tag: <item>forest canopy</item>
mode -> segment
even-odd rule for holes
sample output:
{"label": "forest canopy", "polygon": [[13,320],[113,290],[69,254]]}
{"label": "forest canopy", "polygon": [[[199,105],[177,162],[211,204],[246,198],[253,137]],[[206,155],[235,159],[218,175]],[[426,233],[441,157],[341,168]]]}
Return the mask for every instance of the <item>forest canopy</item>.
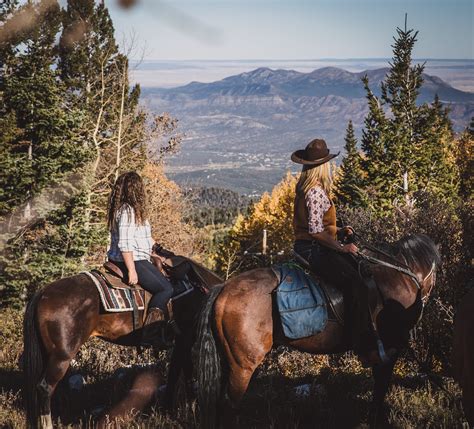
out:
{"label": "forest canopy", "polygon": [[[115,39],[112,20],[103,2],[97,3],[92,0],[69,0],[63,10],[56,2],[30,2],[8,1],[0,4],[0,15],[5,22],[0,34],[0,55],[3,60],[0,70],[0,214],[2,218],[1,293],[3,302],[20,305],[29,294],[48,282],[100,264],[104,257],[108,236],[105,224],[107,200],[111,185],[121,172],[132,171],[145,172],[150,194],[156,198],[156,192],[165,189],[158,207],[165,212],[166,203],[179,209],[167,211],[168,223],[183,231],[180,251],[191,252],[193,247],[192,228],[183,224],[179,202],[180,193],[171,191],[177,187],[159,172],[162,158],[177,149],[181,140],[177,120],[166,114],[153,116],[140,105],[140,85],[130,85],[128,53],[121,52]],[[28,17],[30,25],[23,25],[25,21],[17,22],[19,16]],[[158,227],[164,223],[162,217],[153,215]]]}

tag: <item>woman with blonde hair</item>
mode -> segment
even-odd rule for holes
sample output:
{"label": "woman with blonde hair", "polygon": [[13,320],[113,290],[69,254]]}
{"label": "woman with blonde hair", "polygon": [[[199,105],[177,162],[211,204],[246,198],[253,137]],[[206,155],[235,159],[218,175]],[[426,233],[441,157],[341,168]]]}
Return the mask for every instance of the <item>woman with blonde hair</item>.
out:
{"label": "woman with blonde hair", "polygon": [[291,157],[292,161],[302,165],[302,171],[296,187],[293,224],[295,239],[294,250],[308,261],[316,274],[338,286],[344,293],[346,324],[351,330],[349,340],[357,354],[365,361],[372,361],[376,352],[375,341],[369,327],[367,289],[359,275],[356,261],[354,257],[359,252],[357,247],[354,243],[342,244],[337,239],[338,235],[343,236],[349,236],[353,234],[352,227],[337,228],[336,223],[336,209],[331,197],[332,176],[330,160],[339,155],[330,153],[325,141],[321,139],[315,139],[309,143],[305,149],[294,152]]}

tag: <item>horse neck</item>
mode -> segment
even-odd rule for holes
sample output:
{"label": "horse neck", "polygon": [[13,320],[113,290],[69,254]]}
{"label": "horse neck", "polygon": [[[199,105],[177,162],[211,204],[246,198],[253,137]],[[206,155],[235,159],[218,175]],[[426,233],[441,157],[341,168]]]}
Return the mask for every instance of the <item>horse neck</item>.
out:
{"label": "horse neck", "polygon": [[[377,283],[379,289],[384,299],[393,299],[398,301],[405,307],[409,307],[415,301],[418,290],[416,283],[414,282],[412,278],[405,274],[397,271],[391,268],[379,266],[374,269],[374,277]],[[409,267],[416,275],[418,273],[411,267]]]}

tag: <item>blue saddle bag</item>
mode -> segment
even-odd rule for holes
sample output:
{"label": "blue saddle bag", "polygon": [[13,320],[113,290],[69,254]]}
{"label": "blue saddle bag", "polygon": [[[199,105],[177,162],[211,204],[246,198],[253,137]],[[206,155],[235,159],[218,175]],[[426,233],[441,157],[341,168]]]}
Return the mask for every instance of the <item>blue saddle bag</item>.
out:
{"label": "blue saddle bag", "polygon": [[323,293],[318,285],[300,266],[285,264],[272,267],[281,280],[276,290],[276,301],[281,320],[283,331],[285,336],[291,339],[298,339],[314,335],[321,332],[325,328],[328,317],[326,302]]}

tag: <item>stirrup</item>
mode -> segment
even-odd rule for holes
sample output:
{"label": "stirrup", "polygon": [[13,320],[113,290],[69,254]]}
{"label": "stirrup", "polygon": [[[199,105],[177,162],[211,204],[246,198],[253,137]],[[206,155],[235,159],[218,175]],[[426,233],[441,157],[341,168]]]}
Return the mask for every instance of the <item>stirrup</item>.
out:
{"label": "stirrup", "polygon": [[386,353],[385,350],[383,343],[379,337],[377,340],[377,350],[382,364],[387,364],[390,360],[390,359]]}
{"label": "stirrup", "polygon": [[167,328],[171,329],[174,335],[181,335],[181,333],[182,333],[174,319],[168,321],[166,326],[165,329]]}

